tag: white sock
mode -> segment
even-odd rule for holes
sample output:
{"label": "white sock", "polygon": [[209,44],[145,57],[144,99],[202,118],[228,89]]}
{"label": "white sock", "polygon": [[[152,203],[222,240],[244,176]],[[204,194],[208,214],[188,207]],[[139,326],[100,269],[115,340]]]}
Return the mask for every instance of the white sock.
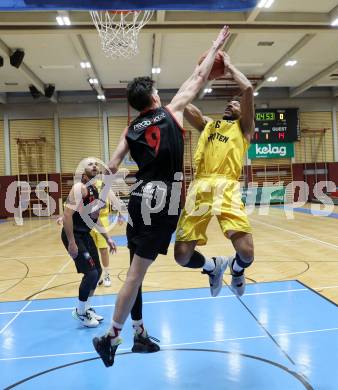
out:
{"label": "white sock", "polygon": [[236,259],[233,263],[232,267],[233,269],[233,271],[238,272],[244,271],[243,270],[244,268],[238,265]]}
{"label": "white sock", "polygon": [[213,258],[204,258],[206,259],[205,262],[204,267],[203,265],[203,270],[210,272],[214,270],[215,268],[215,262]]}
{"label": "white sock", "polygon": [[79,300],[78,302],[77,311],[79,315],[84,315],[86,311],[86,307],[87,301],[81,301]]}
{"label": "white sock", "polygon": [[86,311],[91,308],[90,298],[92,297],[88,297],[88,298],[85,304],[85,311]]}
{"label": "white sock", "polygon": [[113,320],[111,324],[111,326],[108,332],[108,334],[111,338],[111,343],[112,345],[116,345],[119,341],[119,336],[121,331],[123,327],[123,324],[117,323],[117,322]]}
{"label": "white sock", "polygon": [[135,334],[146,334],[146,331],[144,327],[143,320],[141,319],[136,321],[134,320],[133,319],[132,324]]}
{"label": "white sock", "polygon": [[103,267],[103,271],[104,275],[109,275],[109,268],[107,267]]}

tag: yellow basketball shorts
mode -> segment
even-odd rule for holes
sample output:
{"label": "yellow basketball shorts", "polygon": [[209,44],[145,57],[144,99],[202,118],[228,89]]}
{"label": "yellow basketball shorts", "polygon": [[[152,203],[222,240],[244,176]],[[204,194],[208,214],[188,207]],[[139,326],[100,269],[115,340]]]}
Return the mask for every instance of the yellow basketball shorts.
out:
{"label": "yellow basketball shorts", "polygon": [[181,214],[178,224],[176,234],[176,241],[197,241],[197,245],[205,245],[208,239],[206,233],[207,227],[212,217],[216,216],[224,236],[228,237],[228,232],[236,231],[241,232],[251,233],[252,230],[241,199],[240,189],[238,181],[228,180],[223,177],[207,177],[195,179],[191,184],[189,188],[185,206]]}
{"label": "yellow basketball shorts", "polygon": [[[107,242],[100,232],[99,232],[94,228],[90,233],[92,237],[97,248],[100,249],[108,248]],[[109,227],[109,222],[108,217],[102,217],[101,216],[100,221],[102,225],[103,226],[107,228]]]}

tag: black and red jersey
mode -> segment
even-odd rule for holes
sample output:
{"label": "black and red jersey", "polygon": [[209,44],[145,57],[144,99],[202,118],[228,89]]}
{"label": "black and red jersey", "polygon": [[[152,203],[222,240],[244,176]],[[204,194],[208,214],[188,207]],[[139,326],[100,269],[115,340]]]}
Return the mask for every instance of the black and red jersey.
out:
{"label": "black and red jersey", "polygon": [[129,125],[126,137],[129,147],[131,156],[136,163],[139,170],[136,175],[137,180],[141,180],[146,183],[152,181],[161,181],[166,183],[173,182],[175,173],[183,171],[184,143],[184,137],[183,130],[176,120],[167,108],[163,107],[162,107],[142,113]]}
{"label": "black and red jersey", "polygon": [[81,203],[79,206],[78,210],[73,213],[73,232],[88,233],[92,228],[87,224],[82,215],[88,215],[95,224],[98,219],[99,214],[99,210],[97,210],[90,212],[86,206],[91,205],[91,208],[97,208],[97,202],[96,202],[99,197],[98,191],[96,187],[92,185],[87,185],[87,195],[83,198]]}

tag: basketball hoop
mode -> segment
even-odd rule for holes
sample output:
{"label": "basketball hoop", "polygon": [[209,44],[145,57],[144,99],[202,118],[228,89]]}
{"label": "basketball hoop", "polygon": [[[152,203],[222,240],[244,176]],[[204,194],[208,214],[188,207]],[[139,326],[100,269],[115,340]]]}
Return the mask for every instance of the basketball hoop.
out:
{"label": "basketball hoop", "polygon": [[90,11],[91,16],[100,38],[102,49],[106,56],[110,58],[130,58],[134,56],[138,53],[138,36],[141,29],[151,18],[154,12],[153,10],[141,10],[139,11]]}

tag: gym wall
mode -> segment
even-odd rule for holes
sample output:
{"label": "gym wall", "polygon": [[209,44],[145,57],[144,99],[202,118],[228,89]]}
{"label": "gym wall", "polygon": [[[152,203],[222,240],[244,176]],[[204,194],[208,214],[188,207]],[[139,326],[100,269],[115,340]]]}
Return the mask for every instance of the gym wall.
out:
{"label": "gym wall", "polygon": [[[303,138],[298,142],[295,143],[295,162],[298,163],[306,162],[305,157],[307,157],[307,161],[310,162],[309,158],[313,154],[317,157],[317,161],[321,162],[325,161],[330,162],[334,162],[333,139],[333,131],[332,112],[300,112],[300,129],[321,129],[325,128],[329,130],[326,131],[325,137],[321,138],[317,137],[313,141],[313,149],[311,152],[311,146],[310,141]],[[325,152],[323,151],[323,147],[325,148]]]}
{"label": "gym wall", "polygon": [[[36,138],[42,136],[46,138],[48,154],[47,169],[48,173],[72,173],[83,157],[94,156],[104,160],[104,129],[103,118],[108,118],[107,123],[109,150],[109,156],[111,156],[128,121],[126,104],[122,102],[100,106],[96,104],[66,104],[54,105],[50,104],[32,105],[5,105],[1,107],[0,115],[6,113],[9,119],[11,176],[4,179],[5,169],[4,121],[0,119],[0,181],[2,199],[7,187],[6,183],[15,179],[17,173],[16,138]],[[309,102],[304,99],[301,103],[289,103],[288,106],[300,106],[300,129],[328,128],[325,138],[326,161],[334,163],[329,165],[329,178],[337,183],[338,162],[334,162],[334,149],[333,122],[331,106],[328,102],[319,101],[316,106],[313,100]],[[206,115],[215,118],[221,117],[224,106],[223,102],[209,102],[197,102]],[[308,157],[310,153],[310,144],[306,145],[303,139],[295,144],[295,158],[292,162],[294,166],[305,162],[305,145]],[[55,141],[57,133],[54,125],[58,122],[60,141],[60,172],[57,172],[56,152]],[[195,151],[199,136],[199,132],[191,127],[187,122],[184,128],[191,131],[192,153]],[[317,146],[318,152],[317,161],[322,161],[324,157],[319,140]],[[287,107],[286,102],[274,102],[273,107]],[[265,160],[263,164],[277,164],[276,160]],[[123,164],[122,167],[130,170],[130,166]],[[106,116],[101,115],[103,111],[107,112]],[[211,111],[214,105],[216,110]],[[59,121],[54,121],[56,116]]]}
{"label": "gym wall", "polygon": [[5,151],[4,132],[4,123],[1,119],[0,124],[0,176],[6,175],[5,174]]}
{"label": "gym wall", "polygon": [[[90,117],[80,116],[84,112],[73,112],[74,116],[70,117],[63,117],[62,112],[59,115],[61,172],[72,172],[83,157],[94,156],[104,160],[103,133],[102,119],[93,109]],[[55,135],[53,114],[49,113],[50,119],[23,118],[15,119],[9,119],[11,162],[11,174],[17,174],[16,138],[34,138],[42,136],[46,137],[49,158],[47,167],[49,172],[56,172],[55,153]],[[326,161],[334,162],[334,145],[332,111],[300,111],[300,129],[308,128],[313,129],[325,128],[330,129],[326,132],[325,143]],[[113,115],[109,112],[108,124],[109,156],[114,150],[122,133],[128,121],[127,115]],[[311,156],[310,144],[305,145],[304,138],[295,143],[295,163],[305,162],[305,146],[307,156]],[[2,142],[0,142],[0,176],[5,174],[4,122],[0,120],[0,135]],[[192,132],[192,148],[194,153],[198,141],[199,133],[186,122],[184,127]],[[323,161],[324,157],[320,141],[318,140],[317,161]],[[209,110],[209,116],[216,118],[222,114],[210,114]],[[26,114],[28,115],[27,107],[25,107]],[[72,112],[66,112],[68,116]]]}
{"label": "gym wall", "polygon": [[102,124],[98,117],[90,117],[86,118],[61,118],[59,122],[60,136],[61,173],[73,173],[81,160],[84,158],[93,156],[103,160],[103,139]]}
{"label": "gym wall", "polygon": [[46,171],[50,173],[55,172],[55,140],[53,120],[51,119],[23,119],[21,120],[10,120],[9,124],[10,134],[11,172],[12,176],[18,174],[18,166],[17,143],[17,138],[34,138],[45,137],[47,150]]}

